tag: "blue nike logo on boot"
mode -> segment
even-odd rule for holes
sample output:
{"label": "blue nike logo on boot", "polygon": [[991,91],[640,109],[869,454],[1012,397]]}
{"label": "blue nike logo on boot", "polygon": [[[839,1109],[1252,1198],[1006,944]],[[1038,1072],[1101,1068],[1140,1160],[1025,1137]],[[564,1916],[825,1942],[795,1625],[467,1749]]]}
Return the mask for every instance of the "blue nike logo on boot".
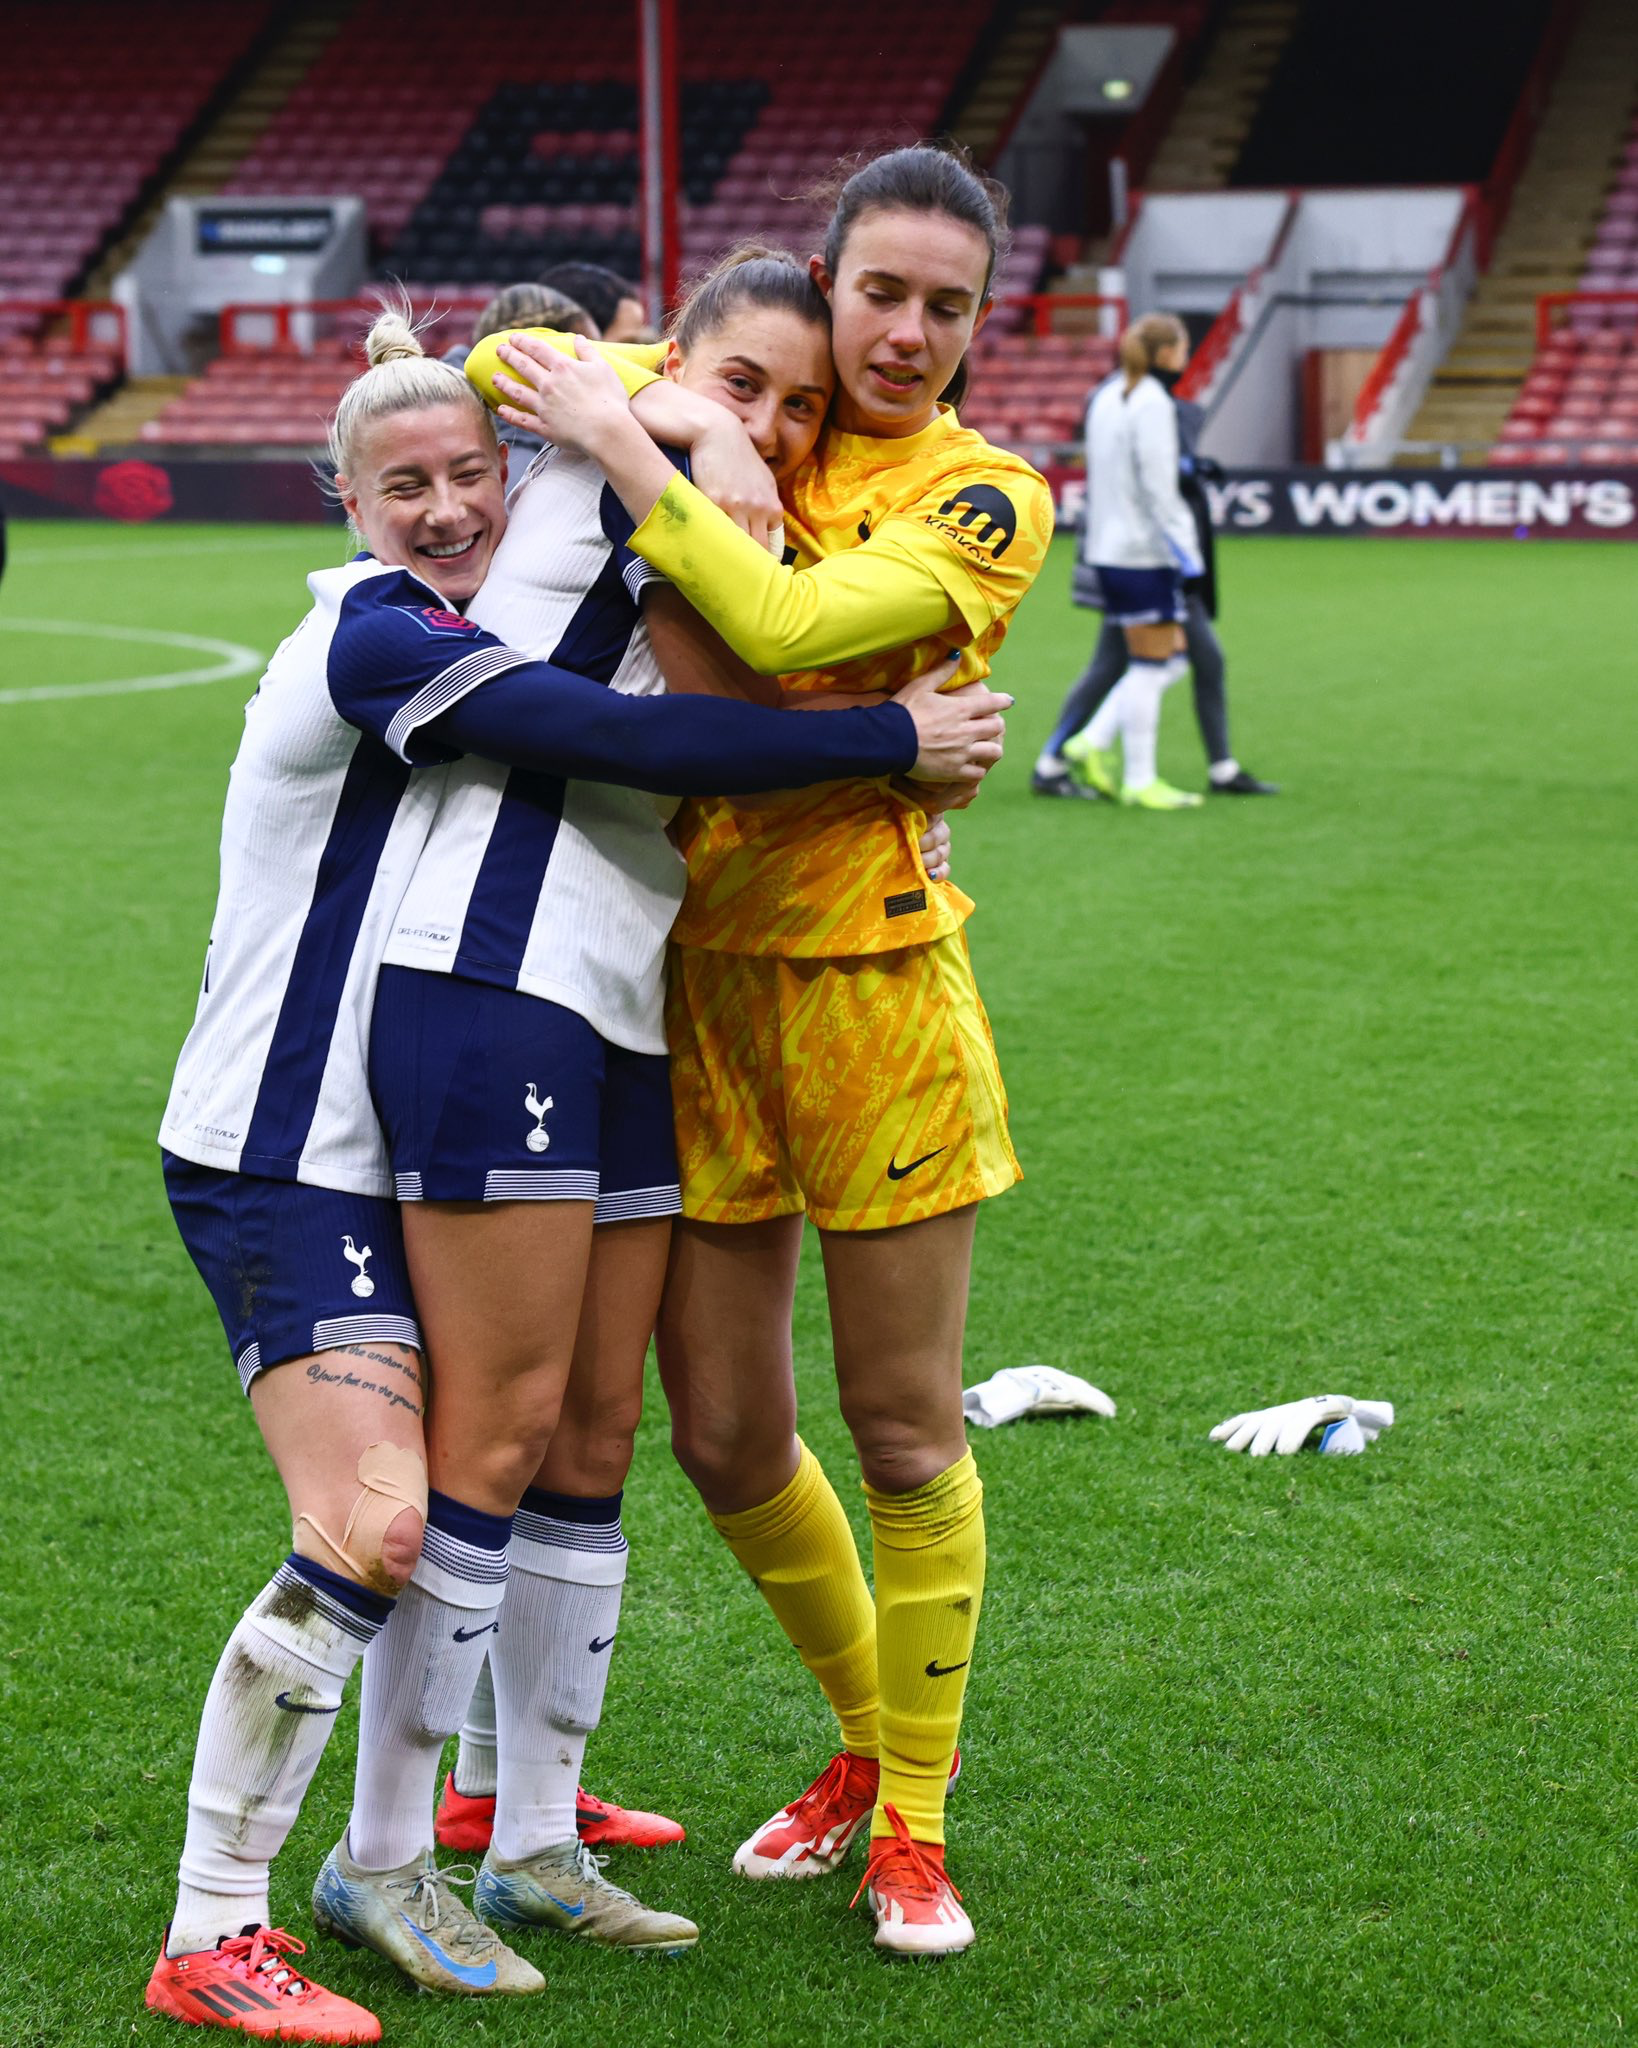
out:
{"label": "blue nike logo on boot", "polygon": [[400,1913],[399,1917],[417,1941],[427,1950],[429,1954],[459,1982],[475,1990],[493,1989],[497,1975],[497,1966],[494,1959],[480,1966],[462,1964],[453,1958],[407,1915]]}

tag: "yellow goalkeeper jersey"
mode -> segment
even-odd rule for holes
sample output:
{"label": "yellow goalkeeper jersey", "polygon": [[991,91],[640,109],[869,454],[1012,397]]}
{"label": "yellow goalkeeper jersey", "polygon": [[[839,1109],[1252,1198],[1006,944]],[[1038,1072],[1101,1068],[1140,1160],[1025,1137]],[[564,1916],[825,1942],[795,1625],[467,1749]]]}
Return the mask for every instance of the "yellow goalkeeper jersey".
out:
{"label": "yellow goalkeeper jersey", "polygon": [[[894,691],[954,651],[961,657],[950,687],[985,677],[1015,608],[1041,567],[1054,525],[1048,484],[1029,465],[942,412],[917,435],[890,440],[828,431],[787,494],[787,564],[780,566],[680,476],[637,530],[630,546],[673,580],[743,659],[763,673],[780,673],[787,693]],[[866,955],[930,942],[959,928],[974,906],[954,885],[930,883],[917,848],[926,816],[914,783],[877,780],[837,783],[756,799],[705,799],[685,805],[677,820],[690,878],[674,937],[685,945],[715,951],[813,958]]]}

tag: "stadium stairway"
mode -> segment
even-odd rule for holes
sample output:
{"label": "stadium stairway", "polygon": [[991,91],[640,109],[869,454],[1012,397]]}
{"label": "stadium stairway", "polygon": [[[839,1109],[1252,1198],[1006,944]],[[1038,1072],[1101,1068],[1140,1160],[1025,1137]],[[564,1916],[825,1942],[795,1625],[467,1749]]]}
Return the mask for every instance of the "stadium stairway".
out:
{"label": "stadium stairway", "polygon": [[1541,293],[1575,290],[1617,165],[1638,78],[1638,11],[1629,0],[1587,0],[1564,57],[1487,274],[1480,278],[1460,334],[1437,374],[1407,436],[1412,443],[1481,447],[1494,443],[1517,398],[1535,355],[1535,301]]}
{"label": "stadium stairway", "polygon": [[982,58],[977,78],[965,93],[958,91],[948,124],[949,132],[969,149],[980,162],[990,163],[1003,133],[1022,99],[1030,90],[1053,45],[1059,29],[1072,9],[1066,4],[1036,4],[1001,10],[1001,33]]}
{"label": "stadium stairway", "polygon": [[[572,255],[635,270],[636,108],[630,42],[607,17],[581,16],[546,68],[491,46],[437,54],[418,47],[383,71],[376,37],[390,4],[419,17],[431,0],[310,0],[265,44],[258,63],[177,178],[224,175],[230,190],[352,190],[365,198],[385,265],[424,296],[487,290]],[[1040,2],[1019,18],[982,0],[907,0],[889,24],[859,6],[806,20],[799,35],[751,0],[685,0],[683,143],[685,260],[696,262],[746,233],[774,231],[797,240],[813,225],[787,197],[847,148],[947,126],[952,108],[984,104],[982,82],[1000,75],[1009,109],[1067,10]],[[80,425],[80,446],[312,447],[350,365],[347,351],[284,345],[269,351],[237,351],[179,390],[172,379],[133,386]],[[1023,333],[1024,313],[1015,305],[998,314],[981,355],[995,354],[980,382],[997,426],[1040,440],[1077,420],[1087,384],[1102,372],[1099,348]],[[1048,257],[1047,230],[1022,226],[997,285],[1002,294],[1035,292]],[[933,23],[939,27],[937,62],[926,59]]]}
{"label": "stadium stairway", "polygon": [[1199,68],[1187,88],[1146,176],[1146,187],[1156,190],[1217,190],[1226,185],[1300,12],[1301,0],[1228,0],[1210,34]]}
{"label": "stadium stairway", "polygon": [[143,439],[143,431],[190,383],[186,377],[172,376],[126,380],[119,388],[93,408],[73,431],[71,447],[60,452],[102,456],[134,446]]}
{"label": "stadium stairway", "polygon": [[117,274],[132,260],[170,197],[215,194],[227,184],[352,12],[357,0],[300,0],[276,9],[273,21],[170,175],[98,263],[86,284],[86,296],[105,296]]}

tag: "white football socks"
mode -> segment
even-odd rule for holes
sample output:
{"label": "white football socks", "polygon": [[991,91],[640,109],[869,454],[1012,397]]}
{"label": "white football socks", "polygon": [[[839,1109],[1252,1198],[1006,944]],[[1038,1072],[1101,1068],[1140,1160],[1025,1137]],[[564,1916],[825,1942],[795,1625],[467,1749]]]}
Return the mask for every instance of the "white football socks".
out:
{"label": "white football socks", "polygon": [[1083,730],[1088,743],[1102,751],[1107,751],[1113,747],[1120,733],[1122,683],[1116,683]]}
{"label": "white football socks", "polygon": [[307,1560],[291,1556],[252,1603],[231,1634],[208,1690],[196,1746],[177,1902],[166,1949],[173,1956],[204,1950],[249,1925],[269,1924],[269,1865],[285,1841],[335,1722],[346,1680],[391,1611],[394,1603]]}
{"label": "white football socks", "polygon": [[478,1677],[460,1732],[459,1745],[453,1775],[456,1788],[462,1795],[478,1798],[495,1796],[497,1788],[497,1743],[495,1693],[490,1663],[487,1657]]}
{"label": "white football socks", "polygon": [[348,1853],[357,1864],[371,1871],[397,1870],[421,1854],[433,1841],[433,1810],[443,1743],[459,1728],[486,1653],[496,1644],[506,1584],[509,1519],[471,1508],[434,1490],[430,1496],[421,1556],[391,1618],[366,1655],[353,1811],[347,1833]]}
{"label": "white football socks", "polygon": [[1118,716],[1123,750],[1123,783],[1127,789],[1140,790],[1157,779],[1156,757],[1162,698],[1166,689],[1186,672],[1187,662],[1179,653],[1159,662],[1133,659],[1109,702],[1119,698]]}
{"label": "white football socks", "polygon": [[504,1630],[489,1652],[497,1708],[499,1784],[493,1842],[495,1856],[512,1863],[577,1838],[576,1799],[587,1738],[600,1720],[629,1553],[619,1522],[620,1495],[590,1500],[530,1489],[515,1517]]}

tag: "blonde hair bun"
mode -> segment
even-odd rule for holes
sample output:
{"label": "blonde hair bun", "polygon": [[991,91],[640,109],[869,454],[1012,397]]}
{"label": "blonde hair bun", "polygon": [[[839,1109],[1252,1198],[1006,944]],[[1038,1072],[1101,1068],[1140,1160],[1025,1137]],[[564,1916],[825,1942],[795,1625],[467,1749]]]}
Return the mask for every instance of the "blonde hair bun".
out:
{"label": "blonde hair bun", "polygon": [[386,309],[379,314],[366,336],[364,347],[367,363],[373,368],[387,363],[424,357],[425,352],[405,313],[397,309]]}

